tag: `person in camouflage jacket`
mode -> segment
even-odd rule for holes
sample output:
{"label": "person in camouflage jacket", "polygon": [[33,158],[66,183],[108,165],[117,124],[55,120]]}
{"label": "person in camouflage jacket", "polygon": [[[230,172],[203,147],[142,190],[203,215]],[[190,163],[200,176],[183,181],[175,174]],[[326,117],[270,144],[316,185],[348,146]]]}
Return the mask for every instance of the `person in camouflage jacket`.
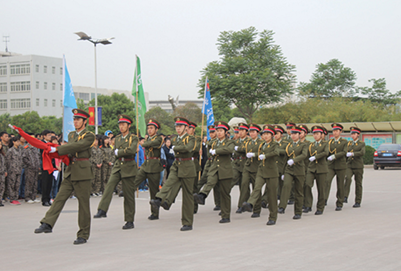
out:
{"label": "person in camouflage jacket", "polygon": [[94,178],[92,181],[92,194],[96,196],[99,195],[100,190],[101,186],[101,169],[103,161],[103,153],[99,146],[100,138],[97,134],[94,146],[92,146],[91,151],[92,152],[90,160],[94,174]]}
{"label": "person in camouflage jacket", "polygon": [[36,199],[36,191],[38,176],[40,169],[40,160],[39,153],[36,148],[28,144],[24,148],[22,152],[22,157],[23,167],[25,170],[25,201],[31,203]]}
{"label": "person in camouflage jacket", "polygon": [[8,176],[8,184],[7,189],[11,204],[20,204],[18,201],[18,197],[20,182],[20,177],[22,170],[22,158],[21,153],[19,149],[20,141],[18,137],[15,137],[10,140],[12,140],[13,146],[8,151],[6,155],[6,164]]}

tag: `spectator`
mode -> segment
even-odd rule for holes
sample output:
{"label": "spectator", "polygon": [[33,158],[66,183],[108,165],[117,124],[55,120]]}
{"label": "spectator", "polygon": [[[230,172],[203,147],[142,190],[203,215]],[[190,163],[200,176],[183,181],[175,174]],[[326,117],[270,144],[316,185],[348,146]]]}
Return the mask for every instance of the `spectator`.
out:
{"label": "spectator", "polygon": [[3,146],[2,140],[0,140],[0,207],[4,206],[3,202],[2,201],[5,190],[5,179],[7,176],[7,172],[5,160],[5,156]]}
{"label": "spectator", "polygon": [[22,153],[22,158],[23,166],[25,170],[25,188],[24,192],[25,196],[25,201],[28,203],[40,202],[40,200],[36,198],[38,175],[41,168],[40,165],[40,160],[39,153],[36,148],[28,144],[24,149]]}
{"label": "spectator", "polygon": [[[144,161],[145,160],[144,149],[142,146],[142,145],[145,141],[145,138],[141,137],[140,136],[139,141],[138,151],[135,157],[138,167],[140,168]],[[147,190],[147,180],[145,180],[139,185],[138,190],[142,192]],[[137,159],[138,157],[139,155],[139,159]]]}
{"label": "spectator", "polygon": [[[50,201],[52,204],[58,192],[59,184],[59,177],[61,170],[61,159],[56,158],[52,160],[52,162],[54,170],[52,174],[53,175],[52,182],[52,187],[50,193],[50,197],[51,199]],[[59,145],[59,141],[58,137],[54,136],[52,136],[51,139],[51,143]]]}
{"label": "spectator", "polygon": [[[51,200],[50,194],[52,186],[53,180],[53,174],[48,174],[50,173],[46,170],[42,170],[41,182],[42,200],[42,205],[46,207],[52,206],[51,205],[50,199]],[[48,130],[44,130],[42,133],[44,139],[43,142],[47,143],[51,142],[51,140],[52,136],[56,136],[54,132]],[[41,152],[41,156],[43,152],[43,150],[42,149]]]}
{"label": "spectator", "polygon": [[9,148],[10,138],[8,133],[6,132],[1,132],[0,135],[0,137],[3,147],[2,146],[4,154],[6,155]]}
{"label": "spectator", "polygon": [[[19,199],[25,199],[25,167],[23,163],[22,166],[22,171],[20,177],[20,182],[19,195]],[[20,140],[21,143],[19,147],[22,156],[24,154],[25,150],[28,146],[28,144],[25,139],[25,138],[19,136]],[[29,132],[28,134],[30,134]]]}
{"label": "spectator", "polygon": [[174,153],[171,147],[171,139],[167,137],[165,141],[165,145],[163,146],[164,154],[165,152],[167,162],[166,167],[166,172],[167,174],[166,179],[168,178],[170,171],[170,169],[174,161]]}
{"label": "spectator", "polygon": [[22,158],[21,153],[19,149],[20,143],[19,137],[13,137],[11,140],[13,147],[9,149],[6,155],[6,164],[8,176],[8,183],[7,185],[8,195],[10,199],[10,203],[13,205],[19,205],[20,203],[18,200],[18,195],[20,183],[20,177],[22,169]]}
{"label": "spectator", "polygon": [[94,178],[92,181],[92,191],[91,195],[95,196],[99,196],[99,194],[101,186],[101,169],[103,161],[103,153],[100,148],[103,144],[102,142],[101,135],[96,135],[96,138],[94,143],[91,149],[91,156],[90,160],[92,164],[92,168],[94,176]]}
{"label": "spectator", "polygon": [[[163,169],[160,173],[159,189],[161,189],[162,185],[163,185],[163,181],[166,169],[167,161],[166,155],[164,151],[164,143],[163,144],[163,145],[160,150],[161,150],[160,162],[163,167]],[[162,141],[164,142],[164,140]]]}
{"label": "spectator", "polygon": [[110,146],[110,139],[107,135],[103,136],[103,144],[101,147],[101,149],[103,153],[102,174],[102,179],[101,192],[103,193],[105,187],[110,177],[112,168],[116,158],[111,147]]}

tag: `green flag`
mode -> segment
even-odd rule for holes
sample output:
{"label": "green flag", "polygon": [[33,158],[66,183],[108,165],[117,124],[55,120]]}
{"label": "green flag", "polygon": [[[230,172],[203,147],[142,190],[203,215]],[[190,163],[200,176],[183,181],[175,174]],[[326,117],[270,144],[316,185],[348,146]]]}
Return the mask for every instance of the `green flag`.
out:
{"label": "green flag", "polygon": [[146,108],[146,104],[144,92],[142,82],[141,75],[140,60],[138,56],[136,56],[136,68],[134,76],[134,81],[133,85],[132,94],[135,97],[136,101],[137,108],[136,112],[137,112],[137,121],[138,129],[143,137],[146,133],[146,125],[145,118]]}

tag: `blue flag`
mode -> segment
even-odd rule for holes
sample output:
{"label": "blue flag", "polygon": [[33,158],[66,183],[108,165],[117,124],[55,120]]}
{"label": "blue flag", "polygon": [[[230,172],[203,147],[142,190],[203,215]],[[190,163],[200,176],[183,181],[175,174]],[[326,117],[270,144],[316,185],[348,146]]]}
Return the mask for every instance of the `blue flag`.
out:
{"label": "blue flag", "polygon": [[[207,119],[206,124],[207,126],[214,125],[214,117],[211,99],[210,93],[209,84],[208,78],[206,78],[205,90],[203,106],[202,109],[202,113],[205,114]],[[207,128],[207,137],[209,141],[210,139],[209,129]]]}
{"label": "blue flag", "polygon": [[73,115],[72,110],[77,107],[77,106],[73,90],[69,73],[66,64],[65,57],[63,56],[64,67],[63,72],[64,82],[63,87],[63,104],[64,108],[63,115],[63,140],[68,141],[68,135],[70,132],[75,130],[75,128],[73,122]]}

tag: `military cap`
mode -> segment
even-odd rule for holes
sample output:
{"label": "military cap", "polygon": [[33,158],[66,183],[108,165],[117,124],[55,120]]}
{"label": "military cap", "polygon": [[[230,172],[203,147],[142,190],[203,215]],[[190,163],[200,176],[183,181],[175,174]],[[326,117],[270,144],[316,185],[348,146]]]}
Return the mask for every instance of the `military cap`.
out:
{"label": "military cap", "polygon": [[215,125],[211,125],[207,127],[209,130],[209,132],[215,132],[216,130],[214,126]]}
{"label": "military cap", "polygon": [[221,128],[226,130],[227,132],[230,128],[230,127],[226,122],[220,121],[216,121],[214,124],[215,128],[217,129]]}
{"label": "military cap", "polygon": [[292,126],[291,129],[291,133],[301,133],[302,129],[298,126]]}
{"label": "military cap", "polygon": [[350,133],[353,134],[351,133],[356,133],[360,134],[361,133],[361,129],[360,129],[356,127],[350,127]]}
{"label": "military cap", "polygon": [[286,133],[285,129],[282,127],[278,125],[275,125],[274,128],[276,133],[279,132],[282,134]]}
{"label": "military cap", "polygon": [[81,118],[86,119],[90,117],[90,114],[85,111],[81,109],[76,109],[78,108],[72,110],[72,111],[74,115],[74,118]]}
{"label": "military cap", "polygon": [[331,126],[333,131],[336,130],[343,130],[343,126],[341,124],[337,123],[332,123]]}
{"label": "military cap", "polygon": [[263,131],[262,129],[261,134],[268,132],[272,134],[273,135],[275,135],[276,134],[274,126],[267,124],[263,126]]}
{"label": "military cap", "polygon": [[298,126],[307,134],[309,133],[309,130],[307,126],[303,124]]}
{"label": "military cap", "polygon": [[189,128],[194,128],[194,130],[197,126],[197,124],[193,122],[190,121],[189,124]]}
{"label": "military cap", "polygon": [[238,126],[234,126],[233,129],[234,129],[234,133],[239,133],[239,129]]}
{"label": "military cap", "polygon": [[286,122],[285,124],[287,129],[289,129],[293,127],[294,126],[296,126],[296,124],[292,122]]}
{"label": "military cap", "polygon": [[328,132],[326,128],[324,127],[322,127],[323,131],[325,135],[328,135]]}
{"label": "military cap", "polygon": [[315,127],[314,125],[311,129],[313,134],[314,133],[319,132],[324,134],[324,130],[323,127],[315,125]]}
{"label": "military cap", "polygon": [[158,129],[160,129],[161,125],[160,124],[157,120],[153,119],[149,119],[148,124],[147,122],[147,126],[152,125],[153,125]]}
{"label": "military cap", "polygon": [[252,123],[250,124],[249,125],[249,131],[253,131],[252,130],[259,132],[261,131],[261,127],[256,124]]}
{"label": "military cap", "polygon": [[118,123],[125,123],[132,124],[133,122],[132,118],[126,115],[122,114],[118,116]]}
{"label": "military cap", "polygon": [[249,128],[249,124],[248,126],[246,123],[239,123],[238,125],[238,129],[243,130],[247,130],[248,132]]}
{"label": "military cap", "polygon": [[190,121],[185,118],[181,117],[176,117],[174,118],[175,124],[175,126],[181,125],[185,125],[188,126],[190,122]]}

